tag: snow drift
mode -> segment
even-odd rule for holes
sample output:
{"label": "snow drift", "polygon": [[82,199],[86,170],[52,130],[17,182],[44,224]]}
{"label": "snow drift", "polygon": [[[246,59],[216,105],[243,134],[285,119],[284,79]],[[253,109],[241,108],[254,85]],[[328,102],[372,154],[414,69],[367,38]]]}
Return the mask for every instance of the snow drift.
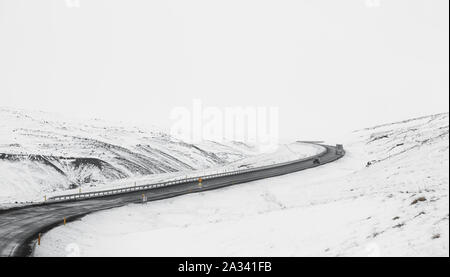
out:
{"label": "snow drift", "polygon": [[43,201],[44,196],[49,197],[60,194],[75,193],[81,189],[85,192],[166,181],[171,178],[178,178],[188,176],[198,176],[237,169],[268,165],[312,156],[322,151],[322,147],[298,143],[280,146],[278,150],[272,153],[259,153],[257,147],[241,142],[234,141],[223,143],[204,141],[198,144],[189,144],[174,138],[155,128],[151,130],[108,123],[100,120],[77,120],[47,113],[15,110],[0,108],[0,206],[9,206],[34,201]]}
{"label": "snow drift", "polygon": [[92,256],[449,256],[449,136],[449,117],[447,113],[364,129],[353,133],[340,142],[345,142],[346,156],[338,161],[324,166],[279,177],[262,180],[222,189],[139,205],[135,204],[89,215],[80,220],[52,230],[43,237],[41,246],[35,249],[35,256],[65,256],[69,255]]}
{"label": "snow drift", "polygon": [[74,120],[47,113],[15,110],[0,108],[0,203],[15,201],[31,200],[49,193],[80,187],[93,187],[116,180],[125,178],[216,167],[250,156],[254,154],[251,146],[241,143],[231,142],[226,145],[213,142],[205,142],[199,145],[189,144],[173,138],[161,131],[114,125],[98,120]]}

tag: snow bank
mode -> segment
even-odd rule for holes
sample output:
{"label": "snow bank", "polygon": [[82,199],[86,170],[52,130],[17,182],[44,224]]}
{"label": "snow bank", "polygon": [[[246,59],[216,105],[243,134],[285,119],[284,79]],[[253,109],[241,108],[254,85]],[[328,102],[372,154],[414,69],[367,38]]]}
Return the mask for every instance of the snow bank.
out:
{"label": "snow bank", "polygon": [[[71,119],[48,113],[0,108],[0,205],[17,201],[42,201],[44,196],[64,191],[66,194],[70,188],[94,189],[107,188],[110,183],[131,178],[152,177],[159,174],[197,170],[226,165],[234,161],[253,155],[251,147],[241,143],[217,144],[206,142],[194,145],[185,143],[173,138],[156,128],[150,129],[129,126],[117,123],[113,124],[99,120],[85,120]],[[128,185],[132,184],[128,179]]]}
{"label": "snow bank", "polygon": [[236,141],[221,143],[206,141],[193,145],[175,139],[155,128],[151,130],[123,125],[117,123],[113,124],[99,120],[83,120],[71,119],[47,113],[0,108],[0,207],[20,205],[29,202],[40,202],[53,196],[64,194],[77,193],[80,189],[84,192],[104,190],[159,182],[177,178],[192,177],[245,168],[261,166],[303,158],[316,154],[321,151],[322,147],[296,143],[280,146],[278,150],[272,153],[258,153],[257,147]]}
{"label": "snow bank", "polygon": [[435,256],[449,256],[449,140],[448,113],[434,116],[358,131],[347,137],[345,146],[347,154],[344,158],[325,166],[279,177],[262,180],[222,189],[138,205],[133,205],[92,214],[70,224],[53,229],[43,236],[42,243],[35,251],[35,256],[217,256]]}

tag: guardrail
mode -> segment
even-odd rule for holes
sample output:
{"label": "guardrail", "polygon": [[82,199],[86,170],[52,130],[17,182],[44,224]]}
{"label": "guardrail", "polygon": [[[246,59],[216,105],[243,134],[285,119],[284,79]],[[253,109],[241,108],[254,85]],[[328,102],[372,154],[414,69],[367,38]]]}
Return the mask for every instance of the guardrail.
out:
{"label": "guardrail", "polygon": [[178,179],[159,183],[142,185],[129,187],[106,190],[71,194],[54,196],[49,198],[47,202],[63,202],[81,200],[102,197],[139,191],[145,191],[163,187],[178,185],[198,181],[199,177],[205,180],[227,176],[244,174],[246,173],[266,170],[285,166],[286,165],[302,162],[319,158],[329,152],[328,147],[318,144],[316,144],[324,148],[321,152],[315,155],[308,157],[291,161],[270,165],[239,170],[236,170],[206,175],[200,175],[193,177]]}

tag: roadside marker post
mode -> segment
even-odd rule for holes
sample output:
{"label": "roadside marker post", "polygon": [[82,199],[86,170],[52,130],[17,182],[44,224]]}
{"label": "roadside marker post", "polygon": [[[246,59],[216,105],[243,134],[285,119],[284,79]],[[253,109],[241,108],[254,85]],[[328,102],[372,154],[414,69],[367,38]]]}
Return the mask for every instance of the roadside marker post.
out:
{"label": "roadside marker post", "polygon": [[45,194],[44,198],[44,202],[46,202],[47,198]]}
{"label": "roadside marker post", "polygon": [[198,185],[201,189],[202,187],[202,178],[199,178],[198,181],[199,182]]}
{"label": "roadside marker post", "polygon": [[41,237],[41,233],[39,233],[38,236],[38,245],[40,245]]}
{"label": "roadside marker post", "polygon": [[65,226],[66,224],[66,217],[65,216],[63,221]]}

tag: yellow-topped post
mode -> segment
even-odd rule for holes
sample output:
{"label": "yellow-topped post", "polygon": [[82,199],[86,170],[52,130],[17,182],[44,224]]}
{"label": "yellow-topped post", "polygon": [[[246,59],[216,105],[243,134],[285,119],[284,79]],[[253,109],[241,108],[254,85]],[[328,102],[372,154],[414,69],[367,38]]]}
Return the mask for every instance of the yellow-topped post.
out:
{"label": "yellow-topped post", "polygon": [[198,185],[201,189],[202,185],[202,178],[200,178],[202,177],[198,178]]}

